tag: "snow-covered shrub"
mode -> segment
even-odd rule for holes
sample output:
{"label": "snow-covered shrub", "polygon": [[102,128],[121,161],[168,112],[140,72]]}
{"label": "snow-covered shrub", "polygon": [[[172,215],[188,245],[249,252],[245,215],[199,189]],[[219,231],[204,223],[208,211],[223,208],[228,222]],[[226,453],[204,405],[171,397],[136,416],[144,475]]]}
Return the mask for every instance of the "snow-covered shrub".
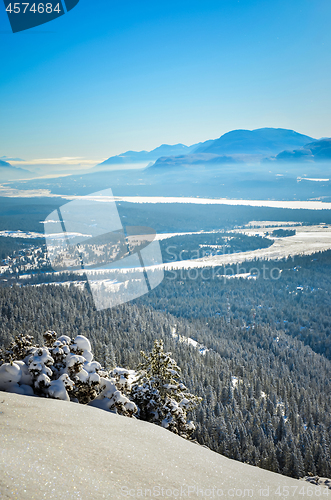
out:
{"label": "snow-covered shrub", "polygon": [[45,346],[48,347],[52,347],[57,338],[57,335],[55,331],[49,331],[51,330],[47,331],[43,334]]}
{"label": "snow-covered shrub", "polygon": [[131,390],[132,384],[136,381],[137,377],[137,373],[133,370],[128,370],[124,368],[116,367],[110,372],[110,376],[116,380],[116,384],[117,388],[125,392],[125,393],[129,393]]}
{"label": "snow-covered shrub", "polygon": [[7,349],[1,351],[0,368],[0,390],[25,394],[34,395],[67,401],[73,401],[84,404],[90,404],[117,413],[128,416],[133,416],[137,411],[136,405],[121,391],[130,391],[134,372],[120,368],[115,369],[111,374],[103,370],[99,362],[94,361],[90,343],[86,337],[79,335],[72,339],[64,334],[58,338],[55,331],[48,331],[44,334],[45,346],[32,345],[32,338],[21,335],[14,340]]}
{"label": "snow-covered shrub", "polygon": [[48,388],[48,396],[54,399],[58,399],[68,401],[70,401],[68,391],[72,390],[74,384],[67,374],[63,373],[57,380],[52,380]]}
{"label": "snow-covered shrub", "polygon": [[109,379],[101,378],[100,384],[102,388],[101,392],[94,400],[89,403],[89,405],[103,409],[106,409],[127,416],[133,416],[137,411],[136,405],[117,388],[116,381],[114,378]]}
{"label": "snow-covered shrub", "polygon": [[27,364],[30,373],[32,378],[32,385],[34,390],[36,394],[47,394],[47,389],[50,385],[52,373],[53,373],[50,367],[54,362],[47,347],[32,347],[27,355],[23,361]]}
{"label": "snow-covered shrub", "polygon": [[156,340],[152,351],[148,354],[141,352],[144,360],[138,367],[138,376],[137,381],[133,384],[131,392],[131,397],[139,408],[138,413],[139,418],[158,424],[183,437],[187,438],[191,435],[195,428],[193,422],[187,420],[187,413],[195,408],[200,403],[201,398],[188,393],[184,384],[179,381],[181,371],[175,361],[171,357],[171,353],[164,353],[162,340]]}
{"label": "snow-covered shrub", "polygon": [[[10,363],[3,363],[0,367],[0,390],[10,392],[21,394],[32,395],[33,391],[29,384],[25,384],[20,382],[26,382],[26,372],[23,371],[20,362],[12,362]],[[29,381],[32,382],[32,379]]]}
{"label": "snow-covered shrub", "polygon": [[144,360],[138,368],[138,372],[118,367],[109,372],[93,359],[90,341],[80,334],[73,339],[65,335],[58,337],[55,331],[48,331],[44,334],[45,346],[32,345],[32,337],[20,335],[7,348],[0,352],[0,390],[5,391],[75,402],[88,405],[130,417],[136,416],[140,419],[158,424],[187,439],[195,429],[194,424],[187,420],[187,413],[198,405],[201,399],[187,392],[185,385],[179,381],[181,371],[169,353],[164,353],[162,341],[155,341],[153,350],[149,354],[142,353]]}
{"label": "snow-covered shrub", "polygon": [[92,406],[116,412],[126,416],[132,416],[138,411],[135,403],[130,400],[129,395],[131,391],[131,384],[136,378],[136,372],[133,370],[129,370],[117,367],[109,373],[109,378],[101,377],[100,382],[102,389],[101,393],[89,404]]}

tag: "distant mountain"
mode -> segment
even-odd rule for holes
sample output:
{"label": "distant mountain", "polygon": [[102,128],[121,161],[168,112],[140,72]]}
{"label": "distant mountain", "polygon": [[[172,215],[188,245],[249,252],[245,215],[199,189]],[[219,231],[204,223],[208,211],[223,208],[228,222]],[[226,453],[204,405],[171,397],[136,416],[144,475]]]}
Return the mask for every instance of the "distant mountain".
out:
{"label": "distant mountain", "polygon": [[0,157],[0,160],[3,160],[8,162],[11,161],[18,161],[22,162],[26,161],[20,158],[14,158],[5,156],[1,156],[3,157]]}
{"label": "distant mountain", "polygon": [[233,158],[229,156],[222,155],[206,154],[201,153],[199,154],[191,154],[178,156],[162,157],[158,159],[153,165],[148,168],[148,171],[154,171],[158,169],[176,167],[184,167],[197,165],[201,164],[205,165],[222,164],[228,164],[241,163],[240,161]]}
{"label": "distant mountain", "polygon": [[194,150],[195,153],[208,153],[222,155],[245,154],[259,154],[274,155],[279,153],[284,150],[288,149],[292,150],[303,146],[310,142],[315,141],[315,139],[305,135],[300,134],[292,130],[285,129],[265,128],[253,130],[234,130],[223,135],[218,139],[204,143]]}
{"label": "distant mountain", "polygon": [[9,164],[11,163],[5,162],[7,161],[0,160],[0,167],[10,168],[14,168],[15,167],[11,167],[13,166]]}
{"label": "distant mountain", "polygon": [[[251,158],[255,155],[273,155],[279,153],[284,147],[293,149],[292,144],[300,145],[295,147],[299,147],[306,144],[313,139],[308,136],[303,135],[291,130],[283,129],[264,128],[251,131],[247,130],[236,130],[225,134],[218,139],[204,142],[191,147],[193,150],[191,154],[176,156],[159,158],[151,168],[152,169],[163,167],[185,166],[197,164],[223,164],[238,163],[240,157],[246,156]],[[241,158],[241,162],[245,158]]]}
{"label": "distant mountain", "polygon": [[182,144],[172,145],[164,144],[149,152],[147,151],[142,151],[138,152],[134,151],[128,151],[122,154],[115,156],[109,158],[95,167],[92,168],[96,169],[96,168],[100,169],[100,166],[114,165],[119,164],[127,164],[140,163],[154,161],[163,156],[167,156],[182,155],[189,154],[196,146],[196,145],[189,147]]}
{"label": "distant mountain", "polygon": [[12,166],[9,162],[2,160],[0,160],[0,179],[1,181],[9,179],[16,179],[28,177],[32,175],[30,171]]}
{"label": "distant mountain", "polygon": [[331,138],[327,138],[320,140],[316,141],[306,144],[304,148],[302,148],[290,151],[283,151],[276,156],[275,160],[283,162],[315,162],[331,160]]}
{"label": "distant mountain", "polygon": [[[108,158],[108,159],[92,168],[92,170],[101,170],[106,169],[110,165],[120,165],[153,162],[158,161],[156,166],[172,166],[186,164],[196,164],[208,162],[212,163],[237,162],[237,160],[229,157],[233,155],[275,155],[285,150],[292,150],[303,146],[316,140],[308,136],[300,134],[292,130],[269,128],[263,128],[254,130],[236,130],[229,132],[214,140],[210,140],[189,146],[181,144],[171,145],[164,144],[151,151],[128,151],[122,154]],[[202,154],[207,156],[201,157]]]}

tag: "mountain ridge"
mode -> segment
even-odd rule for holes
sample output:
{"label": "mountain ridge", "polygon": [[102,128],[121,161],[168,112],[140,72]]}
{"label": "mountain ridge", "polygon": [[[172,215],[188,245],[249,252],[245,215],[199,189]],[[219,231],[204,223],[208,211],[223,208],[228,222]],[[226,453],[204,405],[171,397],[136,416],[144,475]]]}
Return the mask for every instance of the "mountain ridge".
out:
{"label": "mountain ridge", "polygon": [[325,138],[320,140],[319,140],[308,143],[302,148],[289,151],[285,150],[278,154],[275,159],[276,161],[287,162],[298,162],[302,161],[319,162],[331,159],[331,138]]}
{"label": "mountain ridge", "polygon": [[156,148],[151,151],[141,150],[143,151],[132,151],[130,150],[124,153],[109,158],[103,162],[92,168],[100,167],[105,165],[139,163],[149,161],[154,161],[163,156],[169,156],[183,154],[189,154],[194,146],[190,147],[180,143],[179,144],[173,145],[162,144],[162,145]]}
{"label": "mountain ridge", "polygon": [[206,146],[202,145],[194,152],[198,153],[201,152],[219,154],[236,154],[240,153],[251,154],[272,154],[276,151],[287,149],[293,144],[299,144],[304,145],[315,140],[314,138],[304,135],[289,129],[275,128],[259,128],[261,129],[248,130],[242,129],[234,130],[222,135],[220,138],[215,140],[210,144]]}
{"label": "mountain ridge", "polygon": [[[93,170],[102,168],[106,168],[110,165],[115,165],[130,164],[148,162],[156,162],[158,167],[161,157],[163,166],[177,164],[181,161],[188,164],[201,163],[205,161],[213,163],[235,163],[239,160],[231,155],[276,155],[287,149],[292,150],[303,146],[316,140],[309,136],[304,135],[289,129],[273,128],[262,128],[260,129],[251,130],[239,129],[228,132],[217,139],[209,140],[188,146],[180,143],[175,145],[170,145],[164,144],[150,151],[128,151],[122,154],[108,158],[108,159],[92,168]],[[199,155],[210,155],[203,158]],[[216,157],[220,157],[217,161]]]}
{"label": "mountain ridge", "polygon": [[9,168],[14,168],[11,164],[6,161],[0,159],[0,167]]}
{"label": "mountain ridge", "polygon": [[27,177],[31,176],[32,175],[30,171],[19,167],[16,167],[12,165],[8,162],[0,159],[0,179],[5,180],[7,180],[8,176],[11,177],[13,176],[16,179],[22,178],[23,175]]}

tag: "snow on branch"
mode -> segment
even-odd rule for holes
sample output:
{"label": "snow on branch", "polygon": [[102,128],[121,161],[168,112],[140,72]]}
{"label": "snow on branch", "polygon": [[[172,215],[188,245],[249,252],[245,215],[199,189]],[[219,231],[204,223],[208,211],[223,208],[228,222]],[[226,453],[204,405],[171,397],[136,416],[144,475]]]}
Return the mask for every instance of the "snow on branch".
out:
{"label": "snow on branch", "polygon": [[109,372],[94,360],[90,342],[85,336],[79,335],[72,339],[65,335],[58,337],[55,331],[47,331],[44,335],[44,346],[33,345],[31,336],[18,335],[7,349],[0,350],[0,390],[21,394],[70,401],[95,407],[125,416],[138,418],[161,426],[185,438],[189,438],[195,429],[194,423],[188,420],[188,412],[193,411],[202,399],[189,393],[184,384],[180,381],[181,371],[170,353],[164,353],[162,340],[156,340],[152,351],[147,354],[142,351],[143,361],[136,371],[118,367]]}

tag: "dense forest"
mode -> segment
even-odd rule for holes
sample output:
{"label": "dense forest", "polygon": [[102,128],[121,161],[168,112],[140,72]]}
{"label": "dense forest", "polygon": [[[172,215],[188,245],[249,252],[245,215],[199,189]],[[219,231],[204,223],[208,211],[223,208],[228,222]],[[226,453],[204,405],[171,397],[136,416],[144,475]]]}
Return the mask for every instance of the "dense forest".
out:
{"label": "dense forest", "polygon": [[296,234],[296,230],[294,229],[277,229],[271,232],[271,234],[272,237],[287,237],[292,236]]}
{"label": "dense forest", "polygon": [[268,248],[273,244],[273,240],[260,236],[231,233],[202,233],[198,234],[177,235],[160,241],[163,262],[170,262],[180,260],[186,260],[200,258],[208,256],[230,254],[238,252],[243,252],[250,251],[262,248]]}
{"label": "dense forest", "polygon": [[[202,397],[203,401],[193,416],[197,426],[194,437],[201,443],[229,457],[298,478],[310,472],[325,476],[330,476],[330,439],[331,419],[329,410],[331,402],[330,384],[331,364],[327,358],[285,331],[283,324],[263,319],[252,311],[259,301],[255,294],[264,284],[258,280],[231,280],[223,284],[221,280],[207,282],[208,289],[197,281],[183,280],[176,282],[166,279],[160,287],[135,303],[97,312],[87,291],[82,291],[72,285],[68,288],[50,285],[21,287],[16,285],[0,289],[1,343],[7,345],[16,333],[25,332],[41,342],[41,333],[49,328],[72,337],[78,334],[85,335],[90,339],[97,358],[101,363],[135,368],[140,361],[139,350],[149,351],[155,339],[162,338],[166,349],[172,352],[182,370],[183,380],[190,391]],[[275,302],[276,291],[284,288],[279,280],[268,284],[269,298]],[[283,314],[288,304],[281,302],[279,297],[272,315]],[[206,347],[204,355],[184,338],[197,340]],[[315,268],[310,276],[318,278]],[[309,271],[308,265],[305,274],[308,281]],[[315,258],[327,259],[326,254]],[[311,264],[318,262],[310,258]]]}
{"label": "dense forest", "polygon": [[[192,270],[170,271],[161,285],[138,301],[154,308],[167,311],[176,316],[185,318],[195,321],[206,321],[216,323],[225,318],[229,321],[239,321],[248,331],[255,325],[263,325],[277,332],[282,332],[301,341],[318,353],[331,360],[331,251],[305,256],[298,256],[285,260],[244,262],[243,264],[209,269],[204,269],[203,273]],[[224,274],[230,275],[237,273],[252,272],[254,279],[226,278]]]}
{"label": "dense forest", "polygon": [[[178,203],[138,203],[118,202],[117,206],[123,225],[134,226],[148,226],[152,228],[158,233],[177,232],[227,230],[231,229],[235,226],[241,226],[252,221],[290,221],[305,224],[317,224],[322,223],[331,224],[331,215],[330,210],[288,209],[234,205],[206,205]],[[11,230],[34,231],[43,234],[43,226],[42,222],[51,212],[70,200],[61,197],[55,198],[0,198],[0,231],[11,229]]]}
{"label": "dense forest", "polygon": [[[273,240],[257,236],[249,236],[244,234],[226,233],[202,233],[176,236],[161,240],[160,244],[163,262],[171,262],[175,260],[184,260],[200,258],[207,256],[227,254],[255,250],[261,248],[267,248],[272,245]],[[48,258],[46,245],[44,238],[33,238],[29,239],[5,237],[0,237],[0,265],[8,267],[1,269],[1,278],[18,277],[28,273],[32,274],[32,282],[41,282],[50,280],[45,275],[36,279],[36,275],[47,272],[53,272],[54,267],[61,272],[66,269],[66,263],[62,261],[63,255],[59,254],[56,261],[50,262]],[[94,241],[90,244],[80,245],[79,249],[73,245],[70,251],[70,257],[75,263],[75,269],[81,269],[81,259],[84,259],[85,269],[89,267],[93,268],[108,262],[112,262],[115,255],[117,259],[126,255],[125,241],[112,241],[109,237],[107,243]],[[61,279],[68,282],[68,275],[63,275]],[[55,281],[59,281],[59,276],[53,274]],[[71,261],[71,270],[74,266]]]}

